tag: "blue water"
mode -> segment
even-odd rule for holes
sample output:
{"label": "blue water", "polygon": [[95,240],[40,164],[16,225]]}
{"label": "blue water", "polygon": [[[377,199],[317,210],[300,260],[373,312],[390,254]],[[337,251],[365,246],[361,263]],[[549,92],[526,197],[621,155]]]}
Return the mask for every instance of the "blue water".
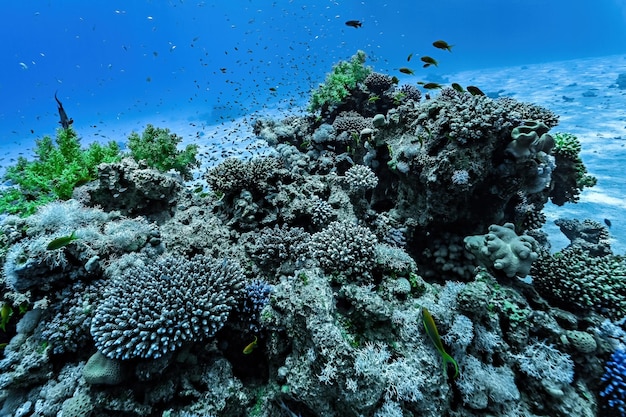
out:
{"label": "blue water", "polygon": [[[130,126],[139,130],[146,119],[164,127],[171,118],[193,117],[214,125],[265,108],[280,107],[290,109],[302,104],[335,62],[350,57],[357,49],[365,50],[374,69],[399,75],[398,67],[411,66],[425,79],[436,79],[438,74],[481,68],[528,64],[626,52],[626,4],[625,0],[570,1],[520,0],[360,1],[185,1],[46,1],[22,0],[3,3],[0,28],[0,61],[3,75],[0,79],[0,124],[1,150],[30,147],[36,138],[53,133],[59,121],[53,96],[56,90],[79,133],[88,141],[101,138],[123,141]],[[421,69],[416,57],[427,54],[441,61],[438,68]],[[430,42],[442,38],[455,46],[452,53],[433,49]],[[344,25],[345,20],[362,20],[362,28],[355,29]],[[414,54],[413,62],[405,61],[410,52]]]}

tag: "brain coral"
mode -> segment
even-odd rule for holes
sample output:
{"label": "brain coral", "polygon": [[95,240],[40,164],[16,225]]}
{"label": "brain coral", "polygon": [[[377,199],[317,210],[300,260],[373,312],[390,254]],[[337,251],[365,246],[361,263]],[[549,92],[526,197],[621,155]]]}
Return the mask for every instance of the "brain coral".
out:
{"label": "brain coral", "polygon": [[166,256],[150,264],[132,268],[111,280],[104,293],[104,300],[97,308],[91,324],[91,332],[97,348],[106,356],[113,359],[148,358],[157,358],[176,349],[185,342],[197,341],[213,336],[224,324],[232,307],[236,305],[245,283],[243,274],[238,264],[227,260],[218,260],[203,256],[196,256],[190,260],[175,256]]}

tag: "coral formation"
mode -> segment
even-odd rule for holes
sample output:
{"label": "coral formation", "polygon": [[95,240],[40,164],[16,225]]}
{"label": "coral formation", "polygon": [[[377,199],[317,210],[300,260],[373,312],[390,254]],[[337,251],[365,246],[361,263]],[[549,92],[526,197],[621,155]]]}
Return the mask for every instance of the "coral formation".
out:
{"label": "coral formation", "polygon": [[106,356],[113,359],[148,358],[158,358],[175,350],[185,343],[204,340],[214,335],[224,324],[230,311],[237,303],[244,284],[244,277],[238,265],[226,260],[217,260],[199,255],[189,260],[172,256],[164,257],[146,265],[139,265],[112,279],[103,293],[103,301],[97,308],[91,323],[91,332],[97,348]]}
{"label": "coral formation", "polygon": [[[600,403],[607,412],[620,412],[623,359],[626,265],[610,251],[608,230],[596,222],[565,220],[556,222],[573,244],[550,256],[549,242],[539,229],[546,222],[542,209],[551,198],[555,203],[574,202],[582,189],[593,184],[580,159],[580,143],[567,135],[550,133],[559,119],[550,110],[510,98],[493,98],[452,88],[422,95],[417,85],[397,85],[397,78],[366,68],[364,53],[358,52],[351,60],[339,63],[311,98],[308,108],[317,114],[255,121],[253,132],[270,145],[269,155],[217,161],[190,187],[183,181],[196,173],[196,147],[177,150],[181,137],[151,126],[142,135],[131,135],[130,155],[100,164],[90,175],[91,183],[71,188],[75,200],[48,202],[28,217],[8,216],[0,223],[4,286],[0,343],[6,343],[0,361],[0,415],[185,416],[425,416],[594,416]],[[443,346],[433,346],[424,327],[424,308],[431,312]],[[442,371],[440,349],[450,353],[459,364],[459,377],[449,368]]]}
{"label": "coral formation", "polygon": [[535,239],[527,235],[519,236],[515,233],[514,224],[507,223],[502,226],[495,225],[489,226],[489,232],[485,235],[470,236],[466,237],[464,241],[467,249],[473,254],[481,265],[487,268],[493,268],[494,272],[499,271],[504,272],[506,276],[510,278],[514,276],[525,277],[530,272],[531,264],[538,258],[537,247],[537,243]]}

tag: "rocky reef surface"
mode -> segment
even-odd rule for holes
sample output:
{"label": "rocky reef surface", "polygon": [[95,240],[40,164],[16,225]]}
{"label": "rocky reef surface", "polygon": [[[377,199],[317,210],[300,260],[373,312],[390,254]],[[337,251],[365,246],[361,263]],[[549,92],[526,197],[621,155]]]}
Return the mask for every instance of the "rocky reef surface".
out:
{"label": "rocky reef surface", "polygon": [[[573,135],[552,132],[559,118],[546,108],[508,98],[495,99],[450,88],[424,94],[414,85],[398,86],[396,78],[366,70],[337,97],[316,96],[316,113],[279,120],[259,119],[253,129],[273,150],[271,155],[245,160],[230,157],[203,173],[203,187],[188,187],[181,176],[126,159],[98,166],[98,180],[75,189],[71,200],[48,203],[30,217],[9,216],[2,222],[4,297],[14,316],[3,319],[5,344],[0,365],[0,416],[320,416],[376,417],[565,416],[623,415],[623,357],[626,308],[626,261],[611,251],[606,227],[594,221],[563,220],[558,224],[573,244],[559,253],[550,254],[548,240],[539,229],[546,220],[541,208],[550,200],[556,204],[575,203],[583,187],[594,185],[579,156],[580,145]],[[447,354],[460,371],[442,363]],[[59,236],[72,236],[60,244]]]}

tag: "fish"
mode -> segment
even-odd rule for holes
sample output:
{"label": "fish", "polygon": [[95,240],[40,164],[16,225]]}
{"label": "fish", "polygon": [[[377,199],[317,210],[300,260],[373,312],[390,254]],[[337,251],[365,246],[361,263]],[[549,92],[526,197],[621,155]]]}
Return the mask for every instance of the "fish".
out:
{"label": "fish", "polygon": [[272,92],[276,92],[277,90],[278,89],[274,87],[270,87],[269,90]]}
{"label": "fish", "polygon": [[5,302],[0,310],[0,329],[2,329],[5,333],[6,331],[6,326],[8,323],[13,313],[13,309],[11,308],[10,304],[6,303]]}
{"label": "fish", "polygon": [[465,92],[465,91],[461,85],[457,83],[453,83],[452,82],[451,87],[458,92],[462,93]]}
{"label": "fish", "polygon": [[428,89],[441,89],[443,86],[441,84],[435,83],[425,83],[427,84],[423,84],[423,88]]}
{"label": "fish", "polygon": [[467,86],[466,88],[467,90],[470,94],[475,96],[478,95],[484,96],[485,95],[478,87],[474,86]]}
{"label": "fish", "polygon": [[65,111],[61,102],[57,97],[57,93],[55,90],[55,94],[54,97],[58,105],[58,111],[60,118],[60,119],[59,123],[62,125],[63,129],[68,129],[71,124],[73,124],[73,119],[69,118],[68,117]]}
{"label": "fish", "polygon": [[407,62],[411,62],[410,61],[413,55],[413,53],[410,53],[407,58]]}
{"label": "fish", "polygon": [[245,355],[252,353],[253,351],[257,346],[258,342],[258,338],[255,336],[253,341],[246,346],[245,346],[243,350],[243,354],[247,354]]}
{"label": "fish", "polygon": [[428,56],[424,56],[420,58],[421,61],[425,63],[424,66],[425,68],[431,65],[438,66],[438,62],[433,58]]}
{"label": "fish", "polygon": [[66,246],[73,241],[78,239],[79,238],[75,236],[75,232],[73,232],[68,236],[64,236],[56,238],[49,242],[47,246],[47,250],[54,250],[59,249],[65,246]]}
{"label": "fish", "polygon": [[447,375],[447,368],[450,363],[454,366],[455,370],[454,378],[457,378],[459,374],[459,370],[458,365],[455,359],[446,352],[441,341],[436,325],[433,318],[431,314],[426,307],[422,307],[422,316],[424,325],[426,332],[436,348],[439,352],[442,357],[443,361],[443,365],[444,375]]}
{"label": "fish", "polygon": [[612,226],[612,222],[609,220],[610,219],[604,218],[604,222],[606,225],[606,226],[610,228]]}
{"label": "fish", "polygon": [[406,67],[402,67],[398,70],[402,73],[412,75],[414,74],[414,71],[411,69]]}
{"label": "fish", "polygon": [[446,41],[440,40],[438,40],[432,43],[433,46],[439,49],[446,50],[450,52],[452,52],[451,49],[454,45],[449,45]]}
{"label": "fish", "polygon": [[362,22],[357,20],[350,20],[345,22],[345,25],[356,28],[360,28],[362,26]]}

